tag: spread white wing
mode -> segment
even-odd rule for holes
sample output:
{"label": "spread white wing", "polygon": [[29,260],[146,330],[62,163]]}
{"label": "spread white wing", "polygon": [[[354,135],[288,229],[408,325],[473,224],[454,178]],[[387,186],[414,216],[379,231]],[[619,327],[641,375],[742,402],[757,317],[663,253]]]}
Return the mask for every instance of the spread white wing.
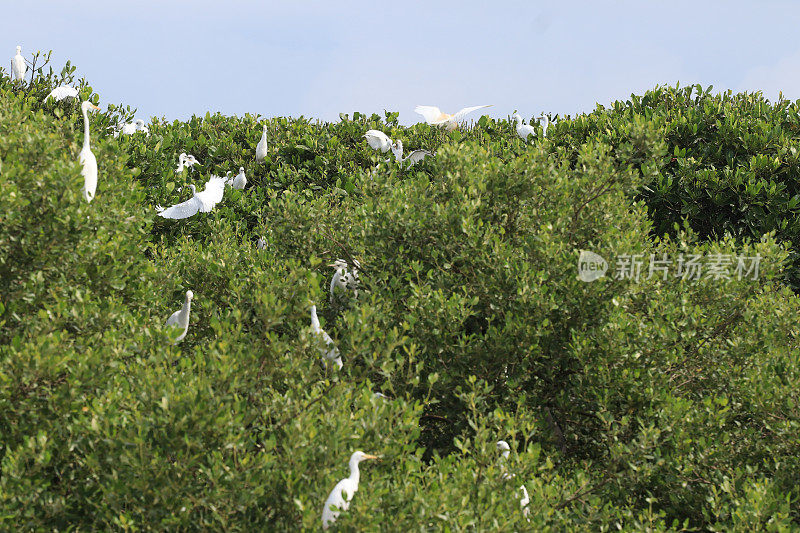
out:
{"label": "spread white wing", "polygon": [[433,123],[441,118],[443,114],[439,108],[435,106],[425,106],[419,105],[415,107],[414,112],[422,115],[429,124]]}
{"label": "spread white wing", "polygon": [[212,176],[206,183],[204,190],[196,194],[195,197],[200,201],[199,212],[210,212],[216,204],[222,200],[224,192],[225,182],[225,178],[217,176]]}
{"label": "spread white wing", "polygon": [[384,152],[388,150],[384,149],[387,145],[391,145],[391,139],[384,133],[378,130],[368,130],[364,136],[371,147],[376,150],[383,149]]}
{"label": "spread white wing", "polygon": [[196,196],[193,196],[192,198],[184,202],[177,204],[165,209],[158,210],[158,215],[164,218],[175,219],[182,219],[190,217],[197,213],[201,205]]}
{"label": "spread white wing", "polygon": [[447,122],[453,122],[457,123],[462,121],[468,114],[478,109],[484,108],[491,107],[491,105],[482,105],[478,106],[475,106],[464,108],[455,113],[452,117],[443,119],[432,122],[432,124],[439,124]]}
{"label": "spread white wing", "polygon": [[408,162],[408,166],[410,167],[417,163],[421,161],[426,157],[432,155],[432,153],[426,150],[414,150],[403,162]]}

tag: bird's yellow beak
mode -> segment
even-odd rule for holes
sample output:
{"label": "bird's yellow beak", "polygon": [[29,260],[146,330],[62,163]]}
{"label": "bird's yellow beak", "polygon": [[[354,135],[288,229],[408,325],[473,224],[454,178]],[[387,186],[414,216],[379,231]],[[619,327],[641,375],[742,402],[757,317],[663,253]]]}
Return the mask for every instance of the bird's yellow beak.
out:
{"label": "bird's yellow beak", "polygon": [[379,459],[379,457],[374,455],[364,454],[364,459],[371,459],[375,460]]}
{"label": "bird's yellow beak", "polygon": [[91,108],[96,110],[100,110],[100,108],[99,107],[95,105],[91,105]]}

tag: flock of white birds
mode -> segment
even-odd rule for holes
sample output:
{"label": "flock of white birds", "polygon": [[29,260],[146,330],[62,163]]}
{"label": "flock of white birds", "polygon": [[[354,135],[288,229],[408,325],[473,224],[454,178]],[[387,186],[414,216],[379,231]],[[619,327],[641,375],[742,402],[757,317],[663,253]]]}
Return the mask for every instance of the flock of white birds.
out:
{"label": "flock of white birds", "polygon": [[[223,198],[226,185],[243,191],[247,184],[245,169],[240,166],[238,175],[222,177],[211,174],[202,191],[198,192],[192,183],[187,186],[192,192],[192,198],[166,208],[156,206],[157,215],[169,219],[184,219],[196,214],[210,212]],[[359,483],[359,462],[379,457],[356,450],[349,459],[350,476],[338,482],[327,498],[322,511],[322,525],[325,530],[335,522],[341,511],[347,510]],[[83,196],[90,203],[95,197],[98,176],[97,161],[90,148],[90,129],[88,112],[100,108],[88,101],[82,101],[81,108],[84,124],[84,144],[78,156],[84,179]],[[370,147],[384,153],[391,151],[401,168],[407,163],[409,168],[427,157],[435,154],[426,150],[414,150],[404,158],[402,140],[394,141],[380,130],[368,130],[363,136]],[[345,259],[338,259],[329,266],[335,269],[330,285],[330,298],[332,304],[337,291],[352,291],[357,298],[358,293],[360,264],[354,259],[350,265]],[[331,365],[340,370],[343,366],[342,357],[332,338],[321,326],[315,304],[310,307],[311,331],[317,340],[319,353],[327,369]],[[428,124],[441,126],[450,131],[456,129],[471,112],[491,105],[465,107],[454,114],[445,114],[436,106],[417,106],[414,111],[423,116]],[[188,290],[182,307],[167,319],[166,325],[173,333],[173,345],[181,342],[188,333],[193,292]],[[24,81],[28,64],[21,53],[21,46],[17,46],[15,55],[12,59],[12,80]],[[115,129],[114,135],[150,134],[144,120],[139,119]],[[78,89],[68,86],[61,86],[53,89],[45,99],[60,101],[78,96]],[[520,114],[514,114],[518,136],[525,141],[537,132],[533,126],[524,124]],[[268,155],[267,128],[264,124],[261,138],[256,147],[255,156],[257,162],[262,162]],[[180,173],[201,163],[191,154],[181,153],[175,173]],[[509,457],[510,447],[506,441],[500,440],[496,445],[501,454],[502,478],[509,479],[514,476],[506,471],[505,460]],[[529,496],[523,484],[519,489],[523,493],[520,502],[524,515],[528,517]],[[546,136],[549,120],[546,115],[535,120],[543,120],[541,136]],[[257,249],[265,249],[267,244],[263,237],[258,238]],[[376,397],[387,399],[382,393],[375,393]]]}

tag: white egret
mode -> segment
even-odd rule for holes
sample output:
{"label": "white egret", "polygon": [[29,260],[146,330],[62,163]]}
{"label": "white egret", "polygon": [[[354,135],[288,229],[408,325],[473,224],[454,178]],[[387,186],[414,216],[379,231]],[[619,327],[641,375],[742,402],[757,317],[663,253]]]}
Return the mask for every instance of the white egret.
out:
{"label": "white egret", "polygon": [[78,91],[76,88],[68,86],[60,86],[55,88],[45,97],[45,101],[50,100],[48,99],[53,98],[57,101],[61,101],[68,98],[76,98],[78,95]]}
{"label": "white egret", "polygon": [[267,125],[264,125],[263,128],[262,136],[256,148],[256,160],[259,162],[263,160],[266,156],[268,151],[267,134]]}
{"label": "white egret", "polygon": [[544,115],[543,116],[538,118],[537,120],[543,120],[542,127],[543,132],[542,137],[546,137],[548,126],[549,128],[549,123],[550,121],[548,116]]}
{"label": "white egret", "polygon": [[[510,455],[510,445],[504,440],[497,441],[497,450],[501,452],[501,457],[500,461],[502,473],[501,475],[502,479],[510,479],[514,477],[514,474],[511,474],[506,471],[506,462]],[[523,484],[520,488],[523,494],[520,503],[524,516],[529,520],[529,510],[526,506],[529,504],[530,500],[527,490]]]}
{"label": "white egret", "polygon": [[530,502],[530,498],[526,488],[523,484],[519,488],[523,495],[520,499],[520,506],[522,510],[524,516],[526,520],[530,522],[530,509],[527,507]]}
{"label": "white egret", "polygon": [[401,168],[404,163],[408,162],[408,169],[428,156],[432,156],[433,154],[426,150],[415,150],[403,159],[403,144],[401,140],[397,140],[392,146],[392,151]]}
{"label": "white egret", "polygon": [[166,327],[175,326],[182,328],[182,331],[172,344],[177,344],[185,338],[188,330],[191,302],[193,298],[193,292],[189,289],[186,293],[185,301],[181,309],[173,313],[167,320]]}
{"label": "white egret", "polygon": [[204,191],[196,192],[196,187],[192,184],[188,185],[193,194],[192,198],[184,202],[172,206],[165,209],[159,206],[156,207],[158,215],[164,218],[175,219],[182,219],[190,217],[198,212],[207,213],[211,211],[215,205],[221,201],[223,197],[225,184],[225,179],[217,176],[213,176],[206,182]]}
{"label": "white egret", "polygon": [[176,169],[176,173],[180,173],[186,168],[190,168],[196,164],[200,164],[198,160],[191,154],[181,153],[179,156],[179,164]]}
{"label": "white egret", "polygon": [[413,111],[423,116],[428,124],[435,125],[444,125],[449,132],[458,127],[459,123],[462,122],[466,115],[478,109],[489,107],[492,105],[483,105],[464,108],[452,115],[444,113],[437,107],[433,106],[427,106],[417,105]]}
{"label": "white egret", "polygon": [[332,339],[321,327],[317,314],[315,305],[311,305],[311,323],[312,331],[325,345],[318,348],[320,353],[326,361],[326,365],[330,362],[336,365],[339,370],[344,366],[338,349],[335,345]]}
{"label": "white egret", "polygon": [[24,76],[27,70],[27,66],[24,58],[21,54],[21,46],[16,46],[16,54],[12,60],[12,80],[24,81]]}
{"label": "white egret", "polygon": [[513,116],[517,123],[516,127],[516,131],[519,137],[525,141],[526,141],[528,136],[535,135],[536,130],[533,126],[524,124],[523,119],[517,112]]}
{"label": "white egret", "polygon": [[118,134],[120,133],[124,135],[131,135],[139,131],[149,133],[149,129],[145,126],[145,122],[141,119],[138,119],[133,122],[129,123],[125,123],[119,131]]}
{"label": "white egret", "polygon": [[84,186],[83,190],[86,201],[91,202],[95,195],[98,175],[97,162],[95,157],[90,148],[90,129],[88,115],[88,110],[99,110],[99,108],[88,101],[83,101],[81,107],[84,123],[84,143],[79,155],[79,160],[82,166],[81,174],[84,178]]}
{"label": "white egret", "polygon": [[227,180],[227,184],[234,188],[234,189],[243,190],[247,184],[247,180],[245,174],[244,168],[240,166],[239,172],[236,176]]}
{"label": "white egret", "polygon": [[349,507],[350,502],[358,488],[360,479],[359,464],[362,460],[378,459],[377,456],[367,454],[361,451],[356,451],[351,456],[349,462],[350,476],[338,482],[327,498],[322,513],[322,526],[325,531],[334,523],[342,511],[346,511]]}
{"label": "white egret", "polygon": [[392,143],[391,139],[384,133],[378,130],[368,130],[363,137],[367,139],[368,145],[375,150],[379,150],[384,153],[390,150]]}
{"label": "white egret", "polygon": [[334,263],[327,265],[336,269],[330,285],[330,301],[333,302],[335,290],[338,288],[344,290],[353,290],[355,296],[358,297],[359,273],[360,264],[357,260],[353,260],[354,264],[352,270],[349,270],[348,262],[342,259],[337,259]]}
{"label": "white egret", "polygon": [[259,249],[266,249],[267,242],[265,238],[262,236],[260,236],[257,241],[256,245],[258,250]]}

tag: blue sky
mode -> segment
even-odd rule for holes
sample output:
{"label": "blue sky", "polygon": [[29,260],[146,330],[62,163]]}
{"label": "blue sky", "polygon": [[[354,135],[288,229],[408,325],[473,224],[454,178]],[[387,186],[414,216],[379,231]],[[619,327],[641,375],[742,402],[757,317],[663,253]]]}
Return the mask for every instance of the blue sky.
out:
{"label": "blue sky", "polygon": [[500,1],[417,2],[221,1],[26,1],[4,6],[4,29],[0,38],[0,50],[7,50],[6,69],[18,43],[27,57],[35,50],[54,50],[54,64],[59,68],[69,58],[102,96],[102,103],[123,103],[139,109],[138,117],[161,116],[177,120],[208,111],[241,115],[247,112],[270,116],[307,116],[338,121],[338,113],[399,111],[401,122],[408,124],[422,119],[412,111],[416,104],[437,105],[447,113],[469,105],[492,104],[489,115],[503,118],[517,109],[527,118],[545,112],[573,115],[661,84],[702,84],[720,90],[761,90],[773,100],[781,89],[787,98],[800,99],[800,6],[793,2],[683,1],[504,2]]}

